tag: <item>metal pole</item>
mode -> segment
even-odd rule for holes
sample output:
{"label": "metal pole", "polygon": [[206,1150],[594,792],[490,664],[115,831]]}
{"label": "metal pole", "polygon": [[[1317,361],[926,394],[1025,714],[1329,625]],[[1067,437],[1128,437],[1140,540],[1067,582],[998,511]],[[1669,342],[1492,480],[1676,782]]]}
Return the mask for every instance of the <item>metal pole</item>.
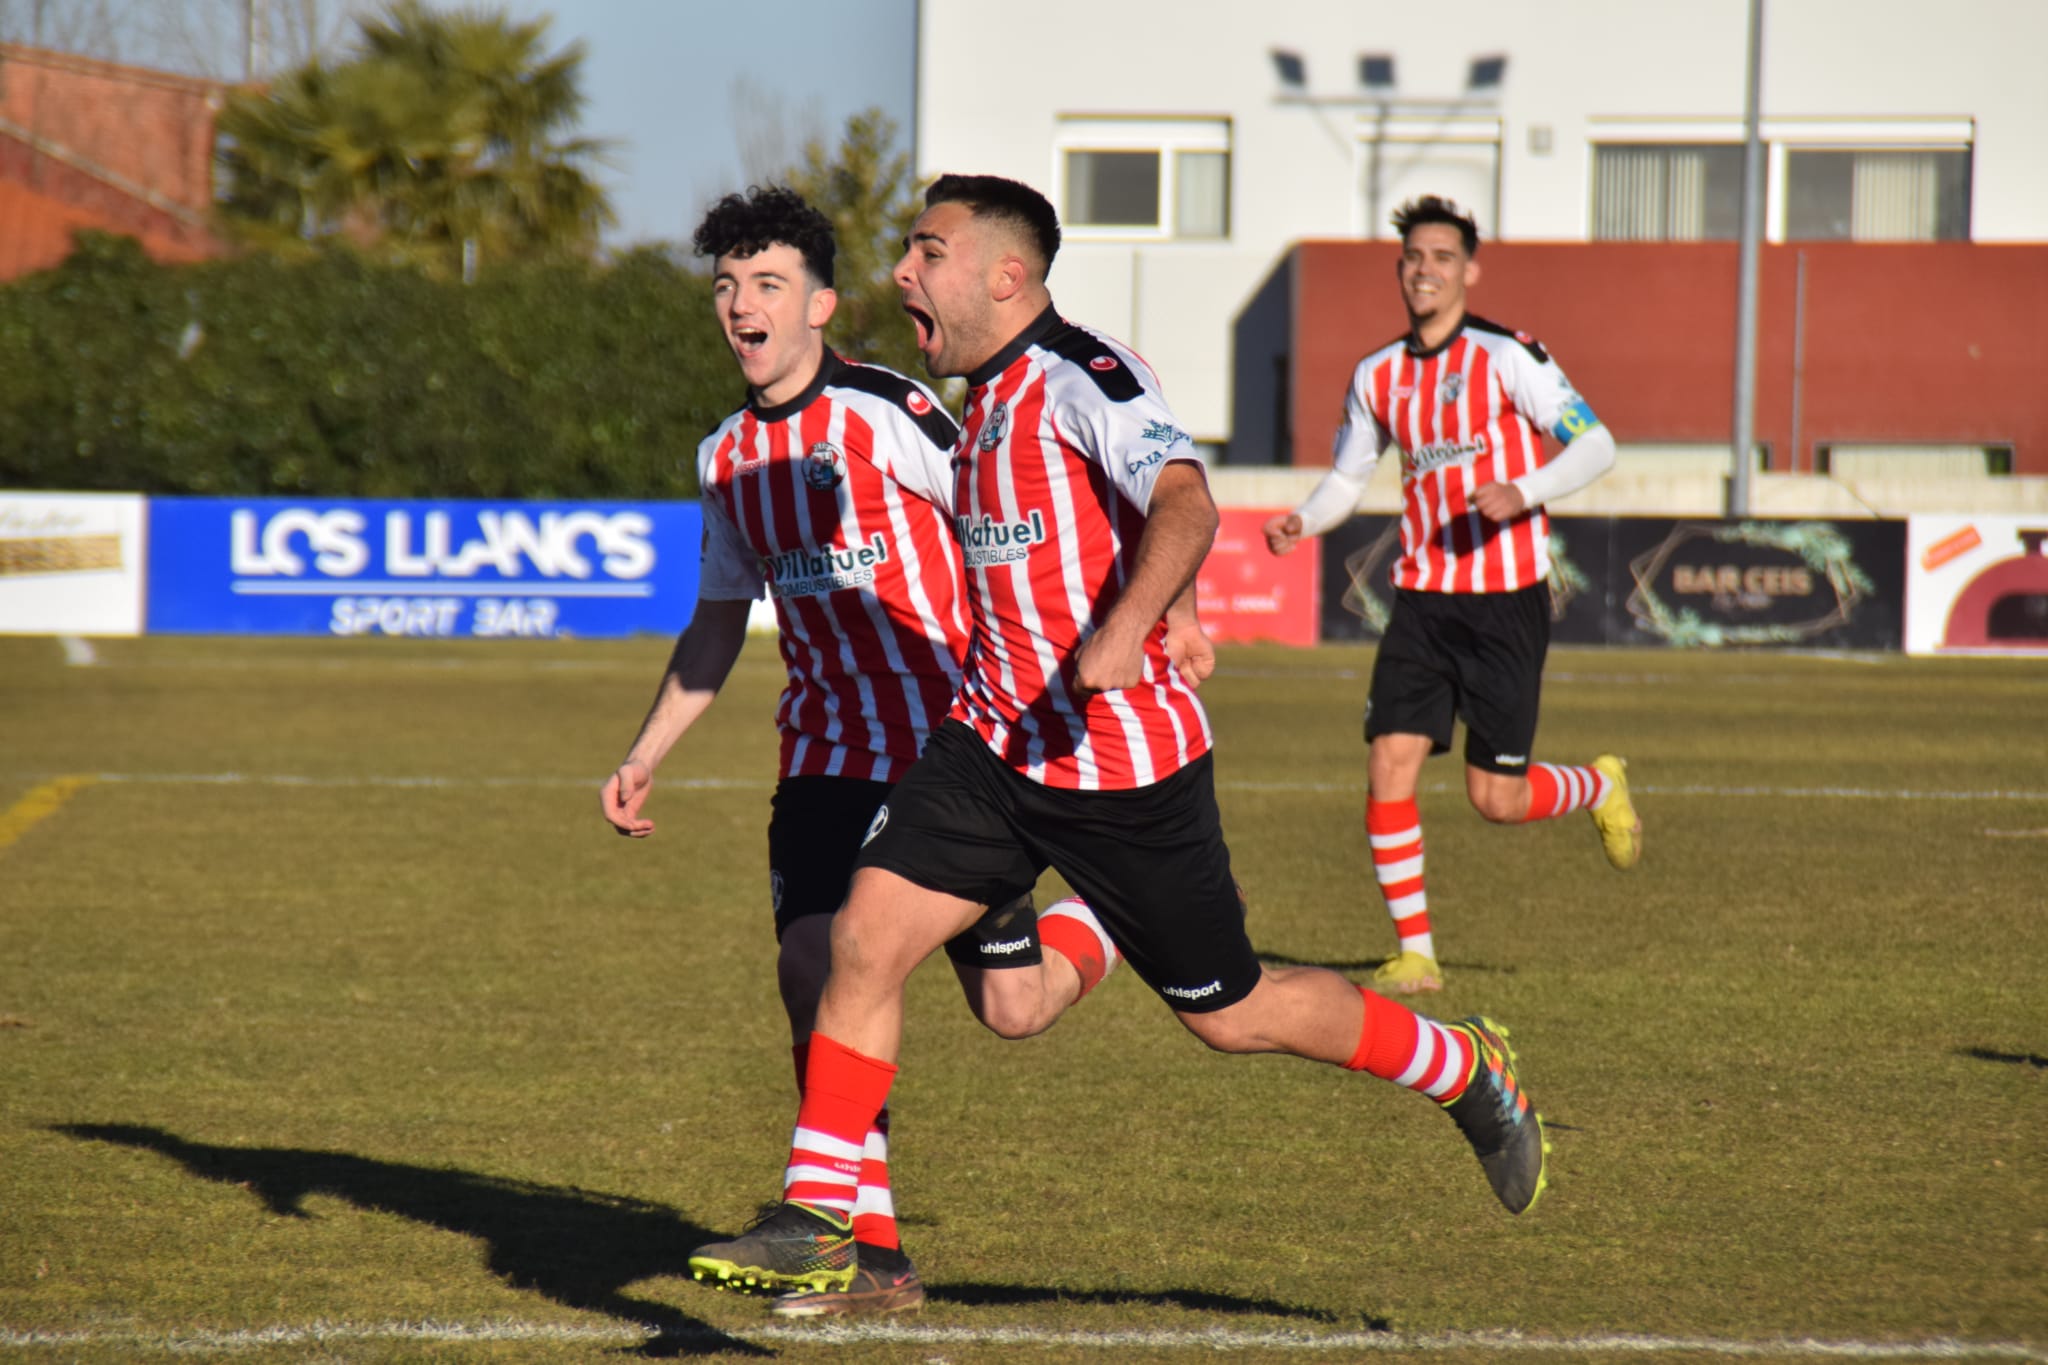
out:
{"label": "metal pole", "polygon": [[[1790,453],[1787,468],[1790,473],[1799,473],[1802,453],[1802,416],[1807,280],[1807,260],[1804,250],[1797,252],[1797,265],[1794,322]],[[1814,462],[1808,459],[1807,473],[1817,472]]]}
{"label": "metal pole", "polygon": [[1763,0],[1749,0],[1745,105],[1745,134],[1738,279],[1738,307],[1733,406],[1733,444],[1726,513],[1733,518],[1749,515],[1751,458],[1754,445],[1754,423],[1759,244],[1762,216],[1764,152],[1760,136],[1760,78],[1763,16]]}

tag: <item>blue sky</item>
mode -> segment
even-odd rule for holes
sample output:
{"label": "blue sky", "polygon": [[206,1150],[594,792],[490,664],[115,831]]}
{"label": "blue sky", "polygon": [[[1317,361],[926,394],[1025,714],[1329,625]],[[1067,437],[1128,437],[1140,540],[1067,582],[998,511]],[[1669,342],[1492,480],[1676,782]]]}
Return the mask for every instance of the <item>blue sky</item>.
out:
{"label": "blue sky", "polygon": [[497,0],[517,18],[550,15],[549,51],[580,39],[585,45],[583,134],[617,140],[615,169],[603,175],[620,222],[609,238],[618,245],[653,239],[687,240],[708,200],[746,184],[746,172],[794,162],[806,137],[822,134],[834,141],[849,114],[877,105],[899,123],[901,147],[908,150],[914,81],[916,0],[513,0]]}

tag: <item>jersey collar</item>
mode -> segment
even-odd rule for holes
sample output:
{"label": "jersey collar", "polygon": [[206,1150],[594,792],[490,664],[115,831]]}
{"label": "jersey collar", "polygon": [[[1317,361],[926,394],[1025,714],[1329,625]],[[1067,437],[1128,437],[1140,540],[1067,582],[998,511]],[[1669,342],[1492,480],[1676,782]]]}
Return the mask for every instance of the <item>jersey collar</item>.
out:
{"label": "jersey collar", "polygon": [[1469,311],[1460,315],[1457,327],[1438,346],[1425,348],[1421,346],[1419,334],[1412,328],[1406,340],[1406,348],[1410,356],[1419,359],[1425,359],[1440,354],[1455,342],[1462,334],[1471,320]]}
{"label": "jersey collar", "polygon": [[750,391],[746,406],[760,422],[769,423],[783,421],[801,411],[817,398],[845,364],[829,345],[824,349],[818,370],[811,380],[798,395],[784,403],[772,406],[764,406],[759,403],[757,395]]}
{"label": "jersey collar", "polygon": [[983,387],[1004,371],[1031,346],[1040,340],[1062,321],[1052,304],[1048,303],[1046,307],[1009,342],[992,357],[965,377],[971,389]]}

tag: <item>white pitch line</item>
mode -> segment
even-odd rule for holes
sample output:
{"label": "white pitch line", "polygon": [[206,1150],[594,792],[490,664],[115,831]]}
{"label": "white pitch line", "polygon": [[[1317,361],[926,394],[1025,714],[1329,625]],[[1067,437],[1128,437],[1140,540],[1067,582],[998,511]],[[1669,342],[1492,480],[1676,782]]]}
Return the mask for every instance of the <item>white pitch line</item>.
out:
{"label": "white pitch line", "polygon": [[705,1326],[670,1333],[651,1327],[550,1324],[504,1321],[470,1324],[425,1321],[376,1324],[327,1323],[222,1331],[148,1333],[100,1331],[0,1331],[0,1350],[131,1345],[177,1352],[259,1349],[272,1346],[374,1341],[612,1343],[660,1342],[678,1346],[713,1346],[734,1341],[783,1344],[900,1344],[918,1347],[1008,1345],[1035,1347],[1060,1346],[1107,1350],[1142,1348],[1218,1353],[1254,1350],[1321,1352],[1427,1353],[1480,1350],[1497,1353],[1639,1354],[1677,1352],[1736,1358],[1810,1357],[1864,1360],[1946,1360],[1997,1359],[2048,1362],[2048,1352],[2021,1342],[1976,1342],[1947,1338],[1902,1342],[1784,1338],[1757,1340],[1640,1334],[1551,1337],[1499,1331],[1418,1333],[1356,1331],[1118,1330],[1098,1332],[1017,1328],[946,1328],[879,1324],[752,1328],[724,1332]]}
{"label": "white pitch line", "polygon": [[[474,790],[480,788],[578,790],[600,786],[603,779],[552,777],[450,777],[431,775],[347,775],[324,777],[304,774],[220,773],[109,773],[91,774],[96,781],[104,784],[254,786],[297,788],[366,788]],[[1840,786],[1788,786],[1631,783],[1631,790],[1638,795],[1681,797],[1938,801],[1942,800],[2048,802],[2048,790],[1875,788]],[[1276,782],[1218,780],[1218,791],[1289,794],[1363,794],[1363,782]],[[768,790],[775,784],[766,779],[664,778],[662,786],[712,790]],[[1430,782],[1420,789],[1431,794],[1463,790],[1462,785]],[[1,775],[20,781],[46,781],[52,774],[19,772]],[[2026,831],[1985,831],[2010,837],[2028,837]]]}
{"label": "white pitch line", "polygon": [[90,640],[83,637],[66,635],[59,637],[67,666],[76,667],[90,667],[99,665],[100,660]]}

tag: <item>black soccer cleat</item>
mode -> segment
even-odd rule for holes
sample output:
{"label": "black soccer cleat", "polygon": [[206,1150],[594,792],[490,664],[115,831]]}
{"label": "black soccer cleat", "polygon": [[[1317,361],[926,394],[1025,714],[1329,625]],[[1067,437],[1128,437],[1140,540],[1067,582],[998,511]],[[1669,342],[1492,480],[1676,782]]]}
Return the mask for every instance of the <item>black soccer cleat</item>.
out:
{"label": "black soccer cleat", "polygon": [[856,1271],[855,1242],[850,1220],[796,1202],[784,1202],[756,1221],[738,1239],[701,1246],[687,1260],[693,1278],[718,1288],[768,1292],[846,1290]]}
{"label": "black soccer cleat", "polygon": [[1495,1195],[1511,1214],[1521,1214],[1534,1205],[1547,1185],[1547,1144],[1540,1117],[1519,1084],[1515,1069],[1515,1053],[1507,1042],[1508,1030],[1483,1016],[1473,1016],[1449,1026],[1471,1039],[1475,1057],[1472,1074],[1460,1098],[1443,1106],[1457,1124],[1478,1157]]}

